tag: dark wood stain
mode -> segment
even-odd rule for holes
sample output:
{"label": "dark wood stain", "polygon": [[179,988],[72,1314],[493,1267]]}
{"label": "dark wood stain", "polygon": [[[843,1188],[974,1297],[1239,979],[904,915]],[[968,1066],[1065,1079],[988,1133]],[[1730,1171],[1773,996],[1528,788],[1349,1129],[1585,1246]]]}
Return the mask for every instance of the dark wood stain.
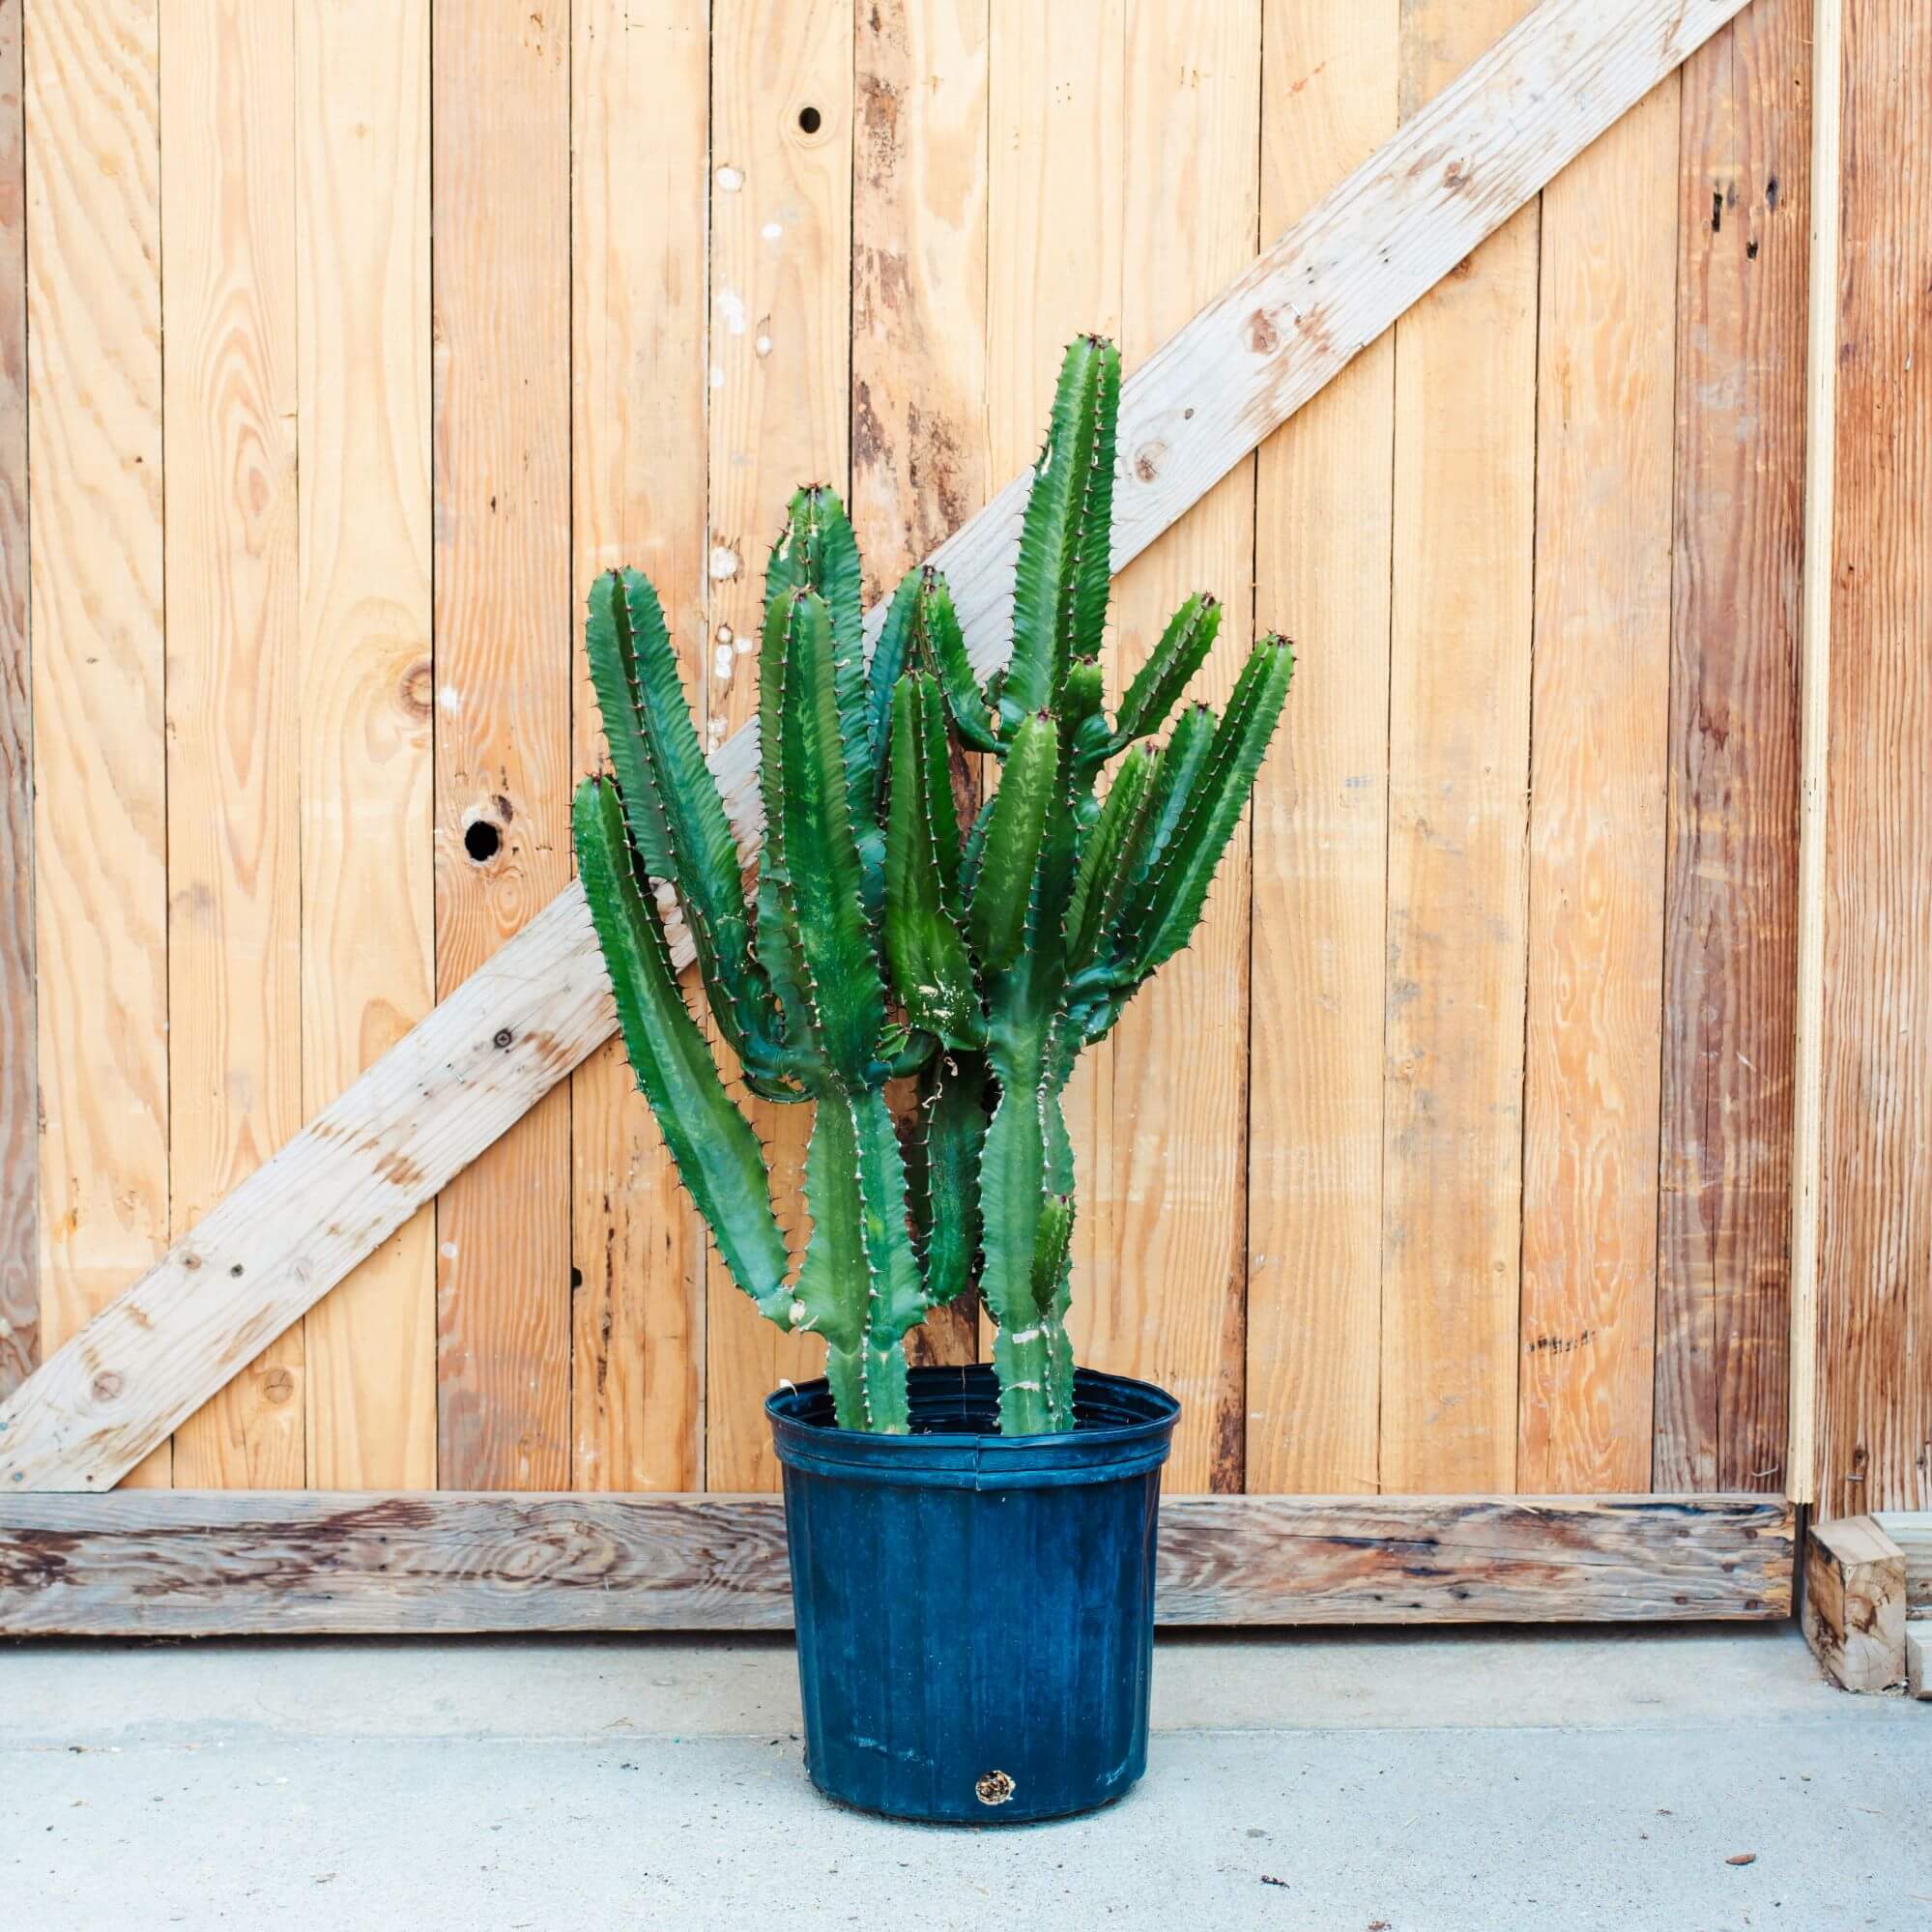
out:
{"label": "dark wood stain", "polygon": [[[1688,61],[1683,72],[1674,566],[1653,1483],[1660,1489],[1783,1488],[1788,1363],[1788,1240],[1797,905],[1798,663],[1808,202],[1808,9],[1802,0],[1758,0]],[[1742,181],[1764,205],[1759,260],[1749,260],[1745,222],[1714,223],[1712,196]]]}

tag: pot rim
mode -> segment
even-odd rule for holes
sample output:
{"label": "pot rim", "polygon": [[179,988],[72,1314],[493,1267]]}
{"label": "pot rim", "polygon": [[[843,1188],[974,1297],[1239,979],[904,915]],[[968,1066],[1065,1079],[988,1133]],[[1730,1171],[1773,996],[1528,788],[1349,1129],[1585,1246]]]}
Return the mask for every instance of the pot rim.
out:
{"label": "pot rim", "polygon": [[[990,1488],[1053,1486],[1123,1480],[1165,1464],[1182,1406],[1172,1395],[1151,1383],[1079,1368],[1074,1378],[1078,1422],[1071,1432],[1016,1436],[966,1430],[890,1435],[845,1429],[829,1419],[829,1387],[823,1378],[777,1389],[764,1401],[779,1460],[791,1471],[852,1481],[921,1486]],[[910,1370],[909,1392],[914,1414],[958,1414],[996,1398],[996,1381],[990,1364]]]}

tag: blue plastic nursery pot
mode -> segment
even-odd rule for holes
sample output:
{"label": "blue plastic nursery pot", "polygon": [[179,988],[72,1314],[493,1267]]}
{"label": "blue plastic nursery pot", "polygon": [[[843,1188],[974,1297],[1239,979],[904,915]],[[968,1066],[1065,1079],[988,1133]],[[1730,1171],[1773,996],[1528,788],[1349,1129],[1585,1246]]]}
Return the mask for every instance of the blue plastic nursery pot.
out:
{"label": "blue plastic nursery pot", "polygon": [[1090,1810],[1122,1796],[1146,1768],[1159,1482],[1180,1405],[1149,1384],[1081,1370],[1076,1375],[1076,1430],[1012,1439],[997,1434],[997,1381],[988,1366],[911,1370],[911,1435],[876,1435],[838,1428],[823,1380],[777,1392],[765,1403],[782,1465],[809,1774],[823,1792],[851,1805],[908,1819],[981,1824],[1019,1823]]}

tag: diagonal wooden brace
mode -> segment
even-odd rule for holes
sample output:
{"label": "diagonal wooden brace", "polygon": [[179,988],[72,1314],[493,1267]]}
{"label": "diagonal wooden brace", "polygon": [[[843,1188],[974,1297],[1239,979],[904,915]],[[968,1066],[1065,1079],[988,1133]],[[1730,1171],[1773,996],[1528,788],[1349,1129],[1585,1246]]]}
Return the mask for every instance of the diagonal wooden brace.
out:
{"label": "diagonal wooden brace", "polygon": [[[616,1025],[586,906],[574,884],[23,1384],[0,1411],[0,1491],[107,1489],[607,1038]],[[1112,567],[1121,569],[1745,4],[1747,0],[1545,0],[1154,354],[1123,386]],[[974,664],[984,674],[1003,659],[1020,514],[1031,475],[1022,475],[931,557],[947,574]],[[755,720],[711,757],[745,860],[754,856],[761,832]]]}

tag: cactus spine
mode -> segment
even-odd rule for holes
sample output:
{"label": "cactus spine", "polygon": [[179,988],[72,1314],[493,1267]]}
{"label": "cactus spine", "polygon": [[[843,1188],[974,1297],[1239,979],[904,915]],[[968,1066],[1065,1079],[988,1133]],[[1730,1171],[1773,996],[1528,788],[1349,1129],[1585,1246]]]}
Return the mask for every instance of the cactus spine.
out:
{"label": "cactus spine", "polygon": [[[1081,1050],[1109,1032],[1133,993],[1191,937],[1286,698],[1292,652],[1279,636],[1255,644],[1224,714],[1189,706],[1152,747],[1215,642],[1221,608],[1202,594],[1181,606],[1110,721],[1099,656],[1107,616],[1119,360],[1111,343],[1084,336],[1069,347],[1022,529],[1009,664],[980,684],[942,577],[924,567],[900,584],[869,665],[862,648],[858,558],[849,520],[830,490],[800,490],[769,563],[759,676],[764,841],[754,908],[747,910],[724,805],[700,751],[656,593],[635,571],[606,573],[591,591],[586,643],[616,780],[586,779],[574,804],[575,847],[632,1066],[732,1275],[774,1322],[822,1335],[841,1425],[900,1432],[908,1427],[904,1334],[975,1283],[999,1327],[994,1353],[1005,1433],[1073,1427],[1073,1354],[1067,1335],[1075,1168],[1060,1100]],[[774,1216],[762,1149],[723,1081],[672,972],[658,888],[683,910],[712,1019],[755,1094],[816,1109],[805,1177],[811,1232],[795,1271]],[[948,778],[948,735],[998,761],[998,786],[963,839]],[[883,1094],[887,1080],[916,1074],[919,1106],[906,1155]],[[1119,760],[1103,799],[1099,774]]]}

